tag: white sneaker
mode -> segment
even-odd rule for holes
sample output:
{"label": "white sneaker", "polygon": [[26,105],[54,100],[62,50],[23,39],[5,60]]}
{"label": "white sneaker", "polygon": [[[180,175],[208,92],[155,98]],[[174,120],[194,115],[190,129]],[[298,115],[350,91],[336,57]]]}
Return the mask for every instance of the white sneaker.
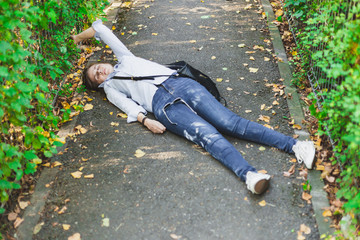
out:
{"label": "white sneaker", "polygon": [[269,186],[270,178],[271,178],[270,175],[266,174],[249,171],[246,175],[246,180],[247,188],[254,194],[261,194],[265,191],[266,191]]}
{"label": "white sneaker", "polygon": [[312,169],[314,163],[315,155],[315,150],[314,143],[311,141],[298,141],[293,147],[292,149],[294,152],[297,159],[300,164],[303,162],[308,169]]}

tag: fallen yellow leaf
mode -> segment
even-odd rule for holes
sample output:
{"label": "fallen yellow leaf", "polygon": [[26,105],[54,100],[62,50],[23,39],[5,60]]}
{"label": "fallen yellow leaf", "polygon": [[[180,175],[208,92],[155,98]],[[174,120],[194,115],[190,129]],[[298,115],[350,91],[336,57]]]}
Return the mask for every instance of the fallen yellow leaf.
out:
{"label": "fallen yellow leaf", "polygon": [[221,78],[217,78],[216,81],[218,82],[222,82],[224,80]]}
{"label": "fallen yellow leaf", "polygon": [[110,223],[110,219],[109,218],[105,218],[103,219],[102,220],[102,225],[100,226],[109,227]]}
{"label": "fallen yellow leaf", "polygon": [[125,118],[126,119],[127,118],[127,114],[123,113],[119,113],[118,115],[117,113],[117,117]]}
{"label": "fallen yellow leaf", "polygon": [[311,231],[310,227],[306,226],[305,224],[301,224],[300,227],[300,231],[308,235],[309,233],[310,235]]}
{"label": "fallen yellow leaf", "polygon": [[258,173],[268,174],[267,173],[267,171],[265,170],[259,170]]}
{"label": "fallen yellow leaf", "polygon": [[252,4],[249,4],[245,6],[244,9],[245,10],[249,10],[252,6]]}
{"label": "fallen yellow leaf", "polygon": [[[65,207],[64,205],[60,211],[58,211],[58,214],[61,214],[65,213],[65,212],[67,209],[66,205]],[[54,211],[58,209],[59,208],[55,209]]]}
{"label": "fallen yellow leaf", "polygon": [[249,71],[252,73],[256,73],[258,70],[258,68],[249,68]]}
{"label": "fallen yellow leaf", "polygon": [[84,178],[87,179],[93,179],[94,178],[94,174],[90,174],[88,175],[84,175]]}
{"label": "fallen yellow leaf", "polygon": [[82,174],[82,172],[78,171],[71,173],[72,177],[75,178],[81,178]]}
{"label": "fallen yellow leaf", "polygon": [[274,100],[272,104],[275,105],[279,105],[279,102],[275,100],[275,102]]}
{"label": "fallen yellow leaf", "polygon": [[263,200],[258,203],[258,204],[263,207],[266,206],[266,202],[267,201]]}
{"label": "fallen yellow leaf", "polygon": [[137,149],[134,155],[135,157],[139,158],[143,157],[146,153],[139,149]]}
{"label": "fallen yellow leaf", "polygon": [[268,128],[273,130],[274,128],[271,126],[267,124],[264,124],[264,126]]}
{"label": "fallen yellow leaf", "polygon": [[25,209],[29,204],[29,202],[25,201],[27,202],[23,201],[21,201],[20,200],[19,205],[21,209]]}
{"label": "fallen yellow leaf", "polygon": [[49,162],[47,163],[41,165],[45,167],[50,167],[50,163]]}
{"label": "fallen yellow leaf", "polygon": [[171,233],[173,234],[170,234],[170,236],[173,240],[177,240],[181,239],[181,236],[179,236],[175,234]]}
{"label": "fallen yellow leaf", "polygon": [[303,240],[307,239],[303,236],[301,231],[299,231],[297,232],[298,236],[297,234],[297,240]]}
{"label": "fallen yellow leaf", "polygon": [[68,224],[62,224],[63,229],[66,231],[70,229],[70,225]]}
{"label": "fallen yellow leaf", "polygon": [[293,174],[295,173],[295,165],[296,164],[292,165],[288,171],[283,173],[283,174],[285,177],[289,177]]}
{"label": "fallen yellow leaf", "polygon": [[14,228],[16,228],[25,220],[23,218],[17,217],[14,223]]}
{"label": "fallen yellow leaf", "polygon": [[86,104],[84,107],[84,111],[87,111],[93,109],[93,105],[91,104]]}
{"label": "fallen yellow leaf", "polygon": [[268,117],[270,116],[260,115],[259,119],[260,121],[264,121],[268,123],[270,122],[270,117]]}
{"label": "fallen yellow leaf", "polygon": [[283,11],[280,9],[278,9],[275,13],[276,16],[278,17],[283,15]]}
{"label": "fallen yellow leaf", "polygon": [[81,134],[84,134],[88,131],[86,129],[82,127],[82,128],[79,129],[79,130]]}
{"label": "fallen yellow leaf", "polygon": [[35,235],[39,233],[41,229],[44,224],[44,222],[40,222],[42,223],[38,223],[34,228],[33,233]]}
{"label": "fallen yellow leaf", "polygon": [[81,236],[80,233],[76,233],[71,236],[67,238],[69,239],[67,240],[81,240]]}
{"label": "fallen yellow leaf", "polygon": [[326,210],[322,213],[323,217],[331,217],[332,216],[332,212],[328,209]]}
{"label": "fallen yellow leaf", "polygon": [[52,168],[53,167],[61,166],[63,164],[57,161],[56,161],[52,164]]}
{"label": "fallen yellow leaf", "polygon": [[309,193],[303,192],[302,195],[302,199],[307,201],[311,199],[312,197]]}
{"label": "fallen yellow leaf", "polygon": [[61,102],[62,105],[64,109],[70,109],[70,104],[64,101],[65,102]]}
{"label": "fallen yellow leaf", "polygon": [[113,126],[119,126],[119,123],[113,122],[112,121],[110,125]]}
{"label": "fallen yellow leaf", "polygon": [[321,171],[325,170],[325,166],[323,165],[316,165],[316,170]]}

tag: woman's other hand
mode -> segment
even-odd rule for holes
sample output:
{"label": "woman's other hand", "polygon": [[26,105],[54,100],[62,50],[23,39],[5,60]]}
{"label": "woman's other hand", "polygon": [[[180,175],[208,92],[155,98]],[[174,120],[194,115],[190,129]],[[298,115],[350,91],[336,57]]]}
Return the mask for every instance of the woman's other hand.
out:
{"label": "woman's other hand", "polygon": [[146,117],[144,124],[148,129],[154,133],[159,134],[161,134],[165,132],[166,131],[166,127],[161,123],[159,121],[147,118]]}

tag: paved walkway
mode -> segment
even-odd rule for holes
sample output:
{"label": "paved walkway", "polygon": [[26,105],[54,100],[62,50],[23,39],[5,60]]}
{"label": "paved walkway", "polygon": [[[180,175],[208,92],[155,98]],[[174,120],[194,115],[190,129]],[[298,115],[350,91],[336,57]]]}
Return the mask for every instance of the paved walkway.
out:
{"label": "paved walkway", "polygon": [[[45,207],[36,223],[38,232],[20,236],[24,239],[66,239],[78,232],[82,239],[286,239],[296,239],[302,223],[312,229],[305,239],[320,239],[313,214],[312,205],[301,199],[303,181],[299,176],[299,164],[291,178],[282,176],[292,165],[292,156],[277,150],[251,143],[229,138],[246,159],[259,170],[264,169],[273,176],[268,192],[260,196],[252,195],[237,177],[201,149],[189,142],[168,132],[162,135],[154,135],[139,124],[127,124],[125,119],[116,115],[121,112],[104,99],[104,94],[90,92],[94,109],[80,113],[75,125],[82,125],[88,133],[78,135],[68,142],[66,151],[52,160],[62,162],[62,166],[45,173],[37,188],[51,189],[45,197]],[[248,119],[270,125],[283,133],[290,135],[294,134],[285,117],[290,117],[285,99],[275,95],[273,84],[282,84],[277,65],[272,56],[272,47],[266,23],[258,11],[260,6],[258,2],[241,0],[206,0],[202,1],[168,0],[145,1],[138,0],[132,9],[121,14],[121,19],[115,23],[115,32],[135,55],[161,63],[169,63],[178,60],[185,60],[215,79],[222,78],[217,84],[221,93],[227,100],[230,109]],[[71,174],[77,171],[83,172],[81,178],[76,180]],[[269,123],[258,119],[260,115],[271,117]],[[43,188],[44,183],[50,184],[50,188]],[[134,153],[146,153],[142,156],[135,156]],[[112,54],[105,57],[112,58]]]}

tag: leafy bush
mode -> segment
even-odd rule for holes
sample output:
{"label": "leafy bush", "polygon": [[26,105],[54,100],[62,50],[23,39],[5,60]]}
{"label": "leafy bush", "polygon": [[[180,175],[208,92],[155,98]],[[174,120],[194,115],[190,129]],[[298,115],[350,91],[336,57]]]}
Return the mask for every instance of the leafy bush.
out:
{"label": "leafy bush", "polygon": [[[25,174],[33,174],[44,157],[50,157],[56,153],[56,147],[62,145],[55,133],[59,125],[69,114],[68,110],[61,110],[67,115],[59,116],[52,105],[56,91],[64,73],[70,70],[78,49],[69,38],[71,32],[85,28],[101,13],[106,4],[106,0],[51,0],[43,1],[19,0],[0,1],[0,122],[1,136],[0,151],[0,203],[6,202],[9,198],[9,191],[20,188],[19,181]],[[0,207],[0,214],[6,211]]]}
{"label": "leafy bush", "polygon": [[314,106],[312,113],[318,118],[321,129],[318,134],[326,134],[325,127],[329,129],[330,134],[335,143],[333,164],[339,163],[344,167],[339,182],[340,188],[337,193],[337,197],[347,200],[343,207],[345,212],[353,216],[360,215],[360,192],[359,188],[360,174],[360,5],[358,0],[344,2],[339,0],[320,1],[315,5],[302,1],[288,0],[285,1],[290,13],[298,13],[300,20],[304,20],[305,27],[302,32],[299,42],[303,57],[303,66],[311,67],[322,72],[317,83],[314,83],[322,107],[321,112],[314,111]]}

